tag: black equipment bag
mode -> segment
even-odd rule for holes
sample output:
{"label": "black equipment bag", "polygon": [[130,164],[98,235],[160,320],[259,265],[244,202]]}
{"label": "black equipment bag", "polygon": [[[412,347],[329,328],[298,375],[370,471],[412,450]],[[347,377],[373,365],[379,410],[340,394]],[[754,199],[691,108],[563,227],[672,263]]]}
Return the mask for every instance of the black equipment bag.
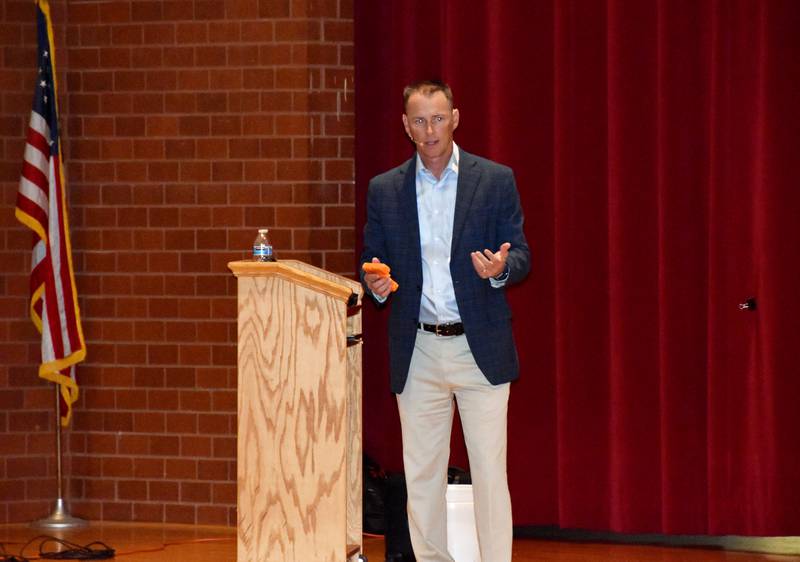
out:
{"label": "black equipment bag", "polygon": [[415,562],[415,560],[410,538],[406,508],[407,498],[405,479],[402,474],[390,474],[386,480],[386,499],[385,503],[386,509],[385,532],[386,556],[386,562]]}

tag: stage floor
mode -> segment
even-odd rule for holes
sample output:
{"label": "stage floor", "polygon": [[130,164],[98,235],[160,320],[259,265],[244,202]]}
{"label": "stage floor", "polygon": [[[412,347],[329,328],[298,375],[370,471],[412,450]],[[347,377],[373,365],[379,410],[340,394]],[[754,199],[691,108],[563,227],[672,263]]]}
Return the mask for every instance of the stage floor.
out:
{"label": "stage floor", "polygon": [[[24,524],[0,525],[0,541],[8,554],[19,555],[21,547],[38,535],[51,535],[84,545],[93,541],[102,541],[117,551],[116,559],[126,562],[214,562],[236,560],[236,538],[235,529],[227,527],[172,525],[140,523],[92,523],[88,528],[75,531],[41,533]],[[514,543],[514,562],[597,562],[601,561],[628,562],[755,562],[800,560],[798,556],[773,555],[692,548],[672,548],[631,545],[562,542],[545,540],[517,539]],[[364,537],[364,551],[370,562],[384,562],[384,542],[382,537]],[[35,540],[21,553],[30,558],[38,557],[40,540]]]}

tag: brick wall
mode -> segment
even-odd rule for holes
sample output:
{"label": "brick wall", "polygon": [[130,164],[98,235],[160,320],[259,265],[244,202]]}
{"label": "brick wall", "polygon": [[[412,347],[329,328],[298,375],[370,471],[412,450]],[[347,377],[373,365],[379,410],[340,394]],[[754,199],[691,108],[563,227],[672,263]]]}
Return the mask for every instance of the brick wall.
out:
{"label": "brick wall", "polygon": [[[75,267],[89,358],[77,368],[82,394],[68,435],[69,496],[73,513],[92,519],[235,524],[236,329],[235,281],[226,268],[227,261],[244,258],[258,227],[268,227],[279,258],[297,258],[352,277],[354,268],[352,0],[52,0],[59,43],[60,97]],[[4,0],[0,32],[2,53],[0,123],[0,179],[4,209],[0,215],[0,304],[0,521],[24,521],[46,515],[55,492],[52,457],[52,391],[36,377],[39,340],[26,315],[30,234],[14,222],[13,207],[35,74],[34,10],[31,0]]]}

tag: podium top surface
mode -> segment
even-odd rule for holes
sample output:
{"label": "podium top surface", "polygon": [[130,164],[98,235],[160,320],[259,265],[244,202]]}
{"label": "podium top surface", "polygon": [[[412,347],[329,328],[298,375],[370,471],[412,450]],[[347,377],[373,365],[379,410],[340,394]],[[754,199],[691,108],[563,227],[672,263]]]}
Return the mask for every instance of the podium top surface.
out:
{"label": "podium top surface", "polygon": [[354,294],[360,297],[363,290],[361,284],[353,280],[330,272],[298,260],[281,260],[273,262],[261,262],[246,260],[229,262],[228,266],[235,276],[253,277],[276,276],[350,303]]}

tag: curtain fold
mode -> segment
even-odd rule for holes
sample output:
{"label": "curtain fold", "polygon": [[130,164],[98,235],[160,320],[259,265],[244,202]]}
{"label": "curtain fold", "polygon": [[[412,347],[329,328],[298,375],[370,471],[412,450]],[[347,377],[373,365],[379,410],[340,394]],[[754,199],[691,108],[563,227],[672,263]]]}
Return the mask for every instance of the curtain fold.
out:
{"label": "curtain fold", "polygon": [[[420,77],[440,77],[452,84],[462,119],[455,139],[464,149],[512,166],[519,186],[534,263],[529,280],[508,290],[523,373],[512,389],[509,422],[509,472],[515,523],[639,533],[800,535],[800,323],[796,291],[800,283],[800,196],[798,192],[800,133],[800,2],[735,0],[563,0],[472,3],[468,9],[458,0],[355,2],[357,227],[363,226],[368,178],[404,161],[414,151],[401,130],[402,86]],[[365,304],[365,450],[393,469],[401,467],[399,423],[386,380],[386,313]],[[463,444],[455,440],[453,464],[466,464]],[[739,304],[755,296],[757,310],[740,310]]]}

